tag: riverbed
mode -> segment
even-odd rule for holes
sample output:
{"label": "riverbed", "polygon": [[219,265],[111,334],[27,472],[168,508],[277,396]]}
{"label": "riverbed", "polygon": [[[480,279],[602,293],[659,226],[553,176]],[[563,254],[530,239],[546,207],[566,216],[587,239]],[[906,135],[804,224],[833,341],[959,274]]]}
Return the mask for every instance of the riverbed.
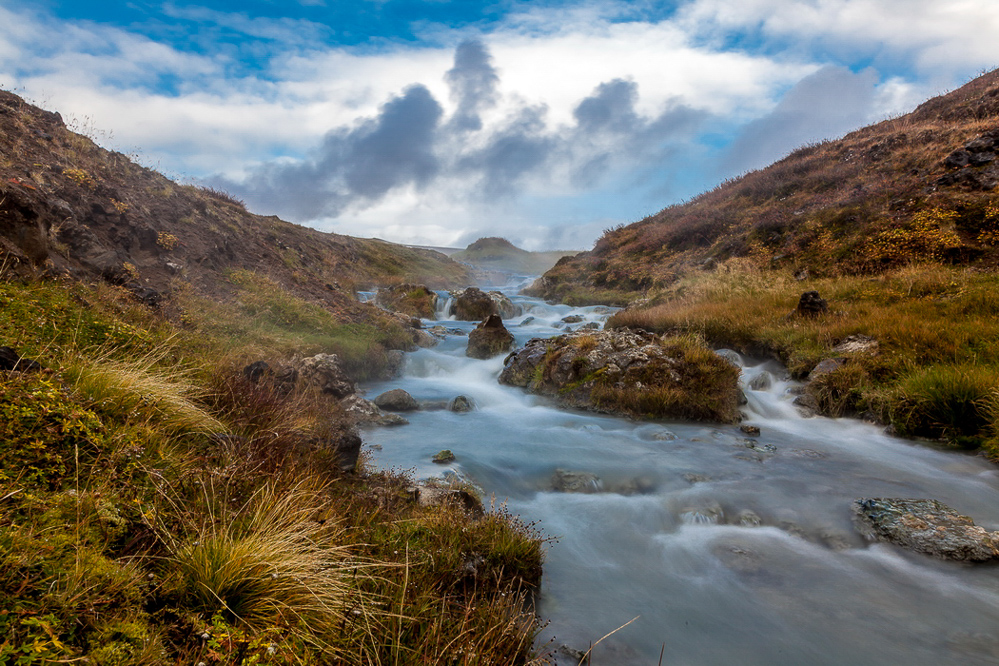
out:
{"label": "riverbed", "polygon": [[[846,419],[802,416],[793,404],[792,386],[778,365],[740,358],[747,402],[744,423],[760,427],[761,435],[749,438],[736,426],[666,422],[645,422],[558,409],[549,400],[497,383],[503,357],[482,361],[465,357],[466,336],[450,333],[437,347],[408,354],[401,377],[365,386],[369,398],[391,388],[403,388],[422,402],[439,405],[461,394],[473,400],[475,410],[463,414],[436,407],[405,415],[410,425],[366,430],[364,440],[374,466],[412,471],[417,478],[454,475],[468,481],[527,522],[535,523],[549,539],[537,612],[549,622],[541,637],[553,650],[564,644],[583,651],[602,636],[637,618],[593,649],[592,664],[602,666],[659,664],[682,665],[868,664],[873,665],[999,664],[999,567],[942,562],[888,545],[864,543],[852,527],[850,505],[858,497],[938,498],[990,530],[999,529],[999,469],[981,458],[887,436],[879,426]],[[602,324],[607,308],[554,305],[517,295],[516,283],[505,290],[525,312],[504,322],[521,346],[531,338],[557,336],[569,314]],[[562,472],[591,475],[583,493],[555,490]],[[446,320],[443,307],[438,324],[467,333],[476,323]],[[449,448],[457,458],[447,466],[432,463],[432,456]],[[558,664],[576,663],[559,653]],[[767,380],[749,385],[764,372]]]}

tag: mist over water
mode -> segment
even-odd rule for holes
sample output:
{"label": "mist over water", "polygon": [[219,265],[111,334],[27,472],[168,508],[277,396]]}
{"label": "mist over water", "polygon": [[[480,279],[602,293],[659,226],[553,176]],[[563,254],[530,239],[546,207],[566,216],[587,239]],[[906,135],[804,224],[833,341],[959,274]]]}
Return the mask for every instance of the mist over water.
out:
{"label": "mist over water", "polygon": [[[538,612],[550,622],[540,638],[585,651],[591,643],[637,616],[637,620],[595,648],[593,665],[656,664],[665,643],[664,665],[755,664],[999,664],[999,568],[938,561],[882,544],[868,545],[854,532],[849,505],[855,498],[885,496],[939,499],[991,531],[999,528],[999,471],[979,457],[941,451],[884,435],[880,428],[848,419],[801,418],[786,391],[792,386],[778,365],[742,359],[747,400],[744,422],[761,427],[761,437],[748,439],[737,426],[637,421],[557,409],[550,401],[497,383],[503,357],[482,361],[465,357],[466,336],[450,335],[438,347],[409,354],[401,378],[367,386],[369,398],[391,388],[403,388],[422,402],[443,403],[460,394],[471,398],[477,409],[467,414],[432,408],[406,415],[410,425],[369,430],[363,435],[376,467],[413,470],[418,478],[455,474],[471,482],[556,540],[548,545]],[[572,308],[517,296],[515,287],[506,291],[525,313],[505,322],[520,346],[532,338],[558,335],[562,317],[578,313],[586,322],[606,319],[606,308]],[[552,479],[558,469],[596,475],[592,494],[554,492]],[[441,466],[430,461],[440,449],[451,449],[457,461]],[[753,390],[748,385],[761,373],[770,373],[770,387]],[[476,323],[444,320],[435,323],[468,332]]]}

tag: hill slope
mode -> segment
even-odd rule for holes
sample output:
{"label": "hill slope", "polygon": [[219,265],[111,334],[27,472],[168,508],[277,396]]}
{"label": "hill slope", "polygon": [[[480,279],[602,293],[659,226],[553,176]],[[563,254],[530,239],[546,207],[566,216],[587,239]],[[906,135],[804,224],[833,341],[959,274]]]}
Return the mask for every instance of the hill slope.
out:
{"label": "hill slope", "polygon": [[999,179],[996,151],[999,146],[999,71],[993,71],[946,95],[931,99],[909,114],[860,129],[839,139],[802,147],[775,164],[724,183],[686,203],[674,205],[636,223],[606,232],[592,250],[561,261],[533,290],[546,298],[580,301],[627,302],[639,294],[667,286],[686,271],[736,257],[750,257],[775,268],[818,275],[873,274],[915,261],[993,265],[999,236],[999,196],[993,192]]}
{"label": "hill slope", "polygon": [[297,295],[347,308],[354,306],[351,289],[395,282],[418,281],[441,287],[465,286],[471,279],[467,269],[437,252],[322,232],[247,212],[240,202],[211,189],[176,184],[155,171],[139,166],[120,153],[104,150],[85,137],[67,130],[59,115],[33,107],[11,93],[0,91],[0,248],[9,267],[86,276],[102,275],[112,280],[132,281],[164,293],[179,280],[216,297],[225,286],[225,271],[243,269],[266,275]]}

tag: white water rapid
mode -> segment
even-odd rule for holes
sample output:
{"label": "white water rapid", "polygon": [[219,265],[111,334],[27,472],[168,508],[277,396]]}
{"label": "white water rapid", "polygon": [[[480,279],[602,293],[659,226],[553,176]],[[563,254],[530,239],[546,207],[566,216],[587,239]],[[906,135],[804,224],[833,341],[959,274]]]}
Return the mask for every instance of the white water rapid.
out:
{"label": "white water rapid", "polygon": [[[550,622],[540,638],[585,651],[589,644],[638,616],[637,620],[594,648],[594,666],[656,665],[663,645],[665,665],[999,665],[999,567],[941,562],[888,545],[863,543],[851,525],[850,503],[858,497],[929,497],[945,502],[989,530],[999,529],[999,471],[981,458],[934,449],[884,435],[878,427],[851,420],[801,417],[790,403],[787,381],[774,381],[769,389],[747,391],[746,422],[762,429],[751,448],[737,426],[634,421],[554,408],[549,401],[497,383],[503,357],[481,362],[464,356],[467,338],[451,334],[437,348],[410,353],[401,378],[367,386],[369,399],[390,388],[404,388],[420,401],[441,402],[465,394],[477,407],[470,414],[431,409],[408,414],[409,425],[368,430],[363,437],[376,467],[414,470],[417,478],[455,474],[470,481],[557,540],[548,545],[538,613]],[[525,308],[524,315],[505,322],[521,346],[530,338],[554,336],[562,318],[575,313],[590,321],[603,321],[606,309],[553,306],[511,292],[511,298]],[[557,469],[595,474],[597,493],[554,492],[551,481]],[[780,377],[780,369],[760,364],[743,368],[745,386],[765,369]],[[458,459],[445,467],[431,462],[432,455],[449,448]],[[475,323],[451,321],[438,322],[468,332]],[[576,663],[560,655],[558,664]]]}

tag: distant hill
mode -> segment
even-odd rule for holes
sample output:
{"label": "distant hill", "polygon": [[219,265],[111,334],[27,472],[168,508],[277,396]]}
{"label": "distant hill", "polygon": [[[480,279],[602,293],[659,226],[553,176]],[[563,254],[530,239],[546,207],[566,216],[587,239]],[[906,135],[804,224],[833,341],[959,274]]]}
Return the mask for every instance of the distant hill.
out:
{"label": "distant hill", "polygon": [[495,237],[479,238],[463,250],[449,254],[453,260],[463,262],[481,269],[531,275],[539,275],[550,269],[563,257],[572,256],[577,252],[563,251],[533,252],[520,249],[504,238]]}
{"label": "distant hill", "polygon": [[818,276],[877,274],[913,261],[994,266],[999,255],[999,159],[999,71],[993,71],[948,94],[928,100],[911,113],[862,128],[843,137],[802,147],[769,167],[730,180],[688,202],[673,205],[638,222],[607,231],[592,250],[563,261],[534,286],[532,292],[547,298],[577,301],[624,302],[668,286],[688,270],[711,267],[732,257],[750,257],[772,268]]}

